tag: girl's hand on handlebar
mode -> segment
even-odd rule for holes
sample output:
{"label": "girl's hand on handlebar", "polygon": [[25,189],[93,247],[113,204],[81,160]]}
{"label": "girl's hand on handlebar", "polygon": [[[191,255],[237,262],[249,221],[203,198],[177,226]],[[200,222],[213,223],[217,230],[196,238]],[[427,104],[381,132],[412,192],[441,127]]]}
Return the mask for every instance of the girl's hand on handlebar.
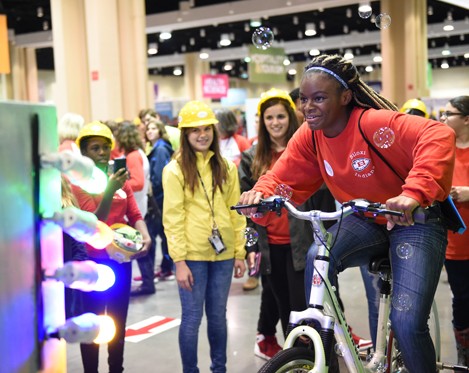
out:
{"label": "girl's hand on handlebar", "polygon": [[386,201],[386,208],[390,210],[399,211],[403,212],[405,214],[402,216],[385,215],[388,221],[387,225],[387,229],[390,230],[395,226],[393,225],[409,226],[414,224],[414,220],[412,215],[414,210],[420,205],[418,201],[412,198],[400,195],[401,196],[394,197]]}
{"label": "girl's hand on handlebar", "polygon": [[[240,197],[239,202],[239,204],[245,205],[252,204],[258,204],[263,197],[263,194],[254,190],[248,190],[250,191],[243,192]],[[256,206],[255,208],[248,208],[239,210],[239,211],[242,215],[249,216],[253,215],[257,210]]]}

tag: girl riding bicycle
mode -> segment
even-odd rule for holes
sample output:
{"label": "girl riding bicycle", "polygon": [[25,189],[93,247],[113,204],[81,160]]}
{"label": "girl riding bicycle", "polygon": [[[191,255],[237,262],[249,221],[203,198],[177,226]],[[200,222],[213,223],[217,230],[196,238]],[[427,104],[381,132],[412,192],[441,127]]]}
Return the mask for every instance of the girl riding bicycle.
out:
{"label": "girl riding bicycle", "polygon": [[[398,113],[395,105],[374,91],[362,81],[354,65],[340,56],[317,56],[306,68],[300,86],[300,98],[306,123],[295,133],[282,156],[270,172],[262,176],[251,191],[243,193],[240,199],[241,204],[257,203],[262,197],[274,194],[277,185],[286,184],[292,188],[294,203],[302,203],[325,182],[338,202],[361,198],[386,203],[387,209],[405,212],[403,216],[387,216],[387,221],[372,221],[353,215],[347,217],[339,224],[334,225],[330,230],[337,239],[332,249],[329,276],[333,282],[337,274],[349,267],[366,265],[373,256],[388,254],[392,263],[393,297],[391,316],[392,327],[399,344],[408,371],[426,373],[436,371],[436,358],[427,322],[443,263],[446,244],[446,229],[441,223],[413,224],[412,211],[419,206],[426,207],[437,201],[442,201],[449,195],[454,164],[454,132],[443,124],[429,119]],[[306,276],[312,273],[315,255],[311,249],[308,255]],[[376,298],[371,287],[367,285],[367,295],[373,307]],[[265,224],[270,216],[257,219],[259,224]],[[405,256],[400,254],[403,250],[413,254]]]}

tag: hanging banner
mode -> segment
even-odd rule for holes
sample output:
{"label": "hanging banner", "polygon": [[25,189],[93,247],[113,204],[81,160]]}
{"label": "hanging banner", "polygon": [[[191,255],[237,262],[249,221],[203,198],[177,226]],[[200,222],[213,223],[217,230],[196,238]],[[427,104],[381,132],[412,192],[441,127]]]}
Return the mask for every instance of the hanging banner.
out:
{"label": "hanging banner", "polygon": [[7,19],[6,15],[0,15],[0,73],[5,74],[10,74],[10,64],[9,49],[8,38]]}
{"label": "hanging banner", "polygon": [[228,75],[224,74],[202,74],[202,92],[204,98],[219,99],[227,96],[229,88],[229,79]]}
{"label": "hanging banner", "polygon": [[286,82],[286,74],[283,62],[286,56],[283,48],[270,48],[265,50],[259,49],[251,45],[249,51],[251,60],[248,65],[249,75],[249,81],[252,83],[268,83],[277,84]]}

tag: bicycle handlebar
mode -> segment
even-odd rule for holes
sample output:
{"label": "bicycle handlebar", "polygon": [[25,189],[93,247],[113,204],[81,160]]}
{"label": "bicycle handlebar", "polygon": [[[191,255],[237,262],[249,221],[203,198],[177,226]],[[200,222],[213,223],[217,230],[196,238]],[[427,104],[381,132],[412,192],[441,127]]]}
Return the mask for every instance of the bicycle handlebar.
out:
{"label": "bicycle handlebar", "polygon": [[[403,212],[386,209],[385,205],[368,201],[364,199],[357,199],[344,203],[340,210],[333,212],[326,212],[318,210],[300,211],[284,198],[279,196],[272,196],[261,200],[258,204],[241,205],[231,206],[231,209],[237,211],[248,208],[257,208],[257,212],[275,212],[279,214],[282,208],[286,208],[292,216],[302,220],[307,220],[311,221],[317,219],[323,221],[332,220],[336,220],[354,213],[364,214],[369,213],[374,217],[381,215],[387,215],[404,216]],[[430,214],[430,210],[419,207],[413,211],[413,218],[416,223],[424,224],[428,222],[433,218]]]}

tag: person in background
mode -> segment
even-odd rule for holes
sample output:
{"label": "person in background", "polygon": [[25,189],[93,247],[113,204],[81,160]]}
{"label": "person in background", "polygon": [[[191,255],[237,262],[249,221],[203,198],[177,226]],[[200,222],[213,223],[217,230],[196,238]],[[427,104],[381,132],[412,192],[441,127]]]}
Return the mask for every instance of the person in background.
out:
{"label": "person in background", "polygon": [[[159,114],[155,110],[151,109],[142,109],[139,113],[138,117],[139,117],[143,126],[141,129],[145,135],[146,127],[152,117],[155,120],[161,121]],[[180,131],[178,128],[168,124],[165,124],[165,128],[170,140],[171,145],[174,151],[176,151],[179,149],[180,139]]]}
{"label": "person in background", "polygon": [[221,373],[226,372],[227,329],[226,308],[233,270],[235,278],[241,278],[245,271],[245,254],[243,233],[246,225],[245,218],[229,207],[237,203],[240,193],[239,181],[236,166],[221,156],[218,139],[218,134],[214,126],[217,120],[212,110],[206,104],[199,101],[189,101],[180,111],[181,146],[175,157],[163,170],[164,201],[163,206],[163,223],[168,240],[169,252],[175,264],[178,287],[182,310],[181,323],[179,330],[179,346],[184,373],[199,373],[197,352],[199,328],[205,308],[212,372]]}
{"label": "person in background", "polygon": [[296,88],[289,92],[289,94],[291,98],[295,104],[297,109],[296,108],[296,113],[299,125],[300,124],[301,125],[304,121],[304,115],[302,111],[301,110],[301,105],[299,93],[299,87]]}
{"label": "person in background", "polygon": [[219,109],[214,111],[218,122],[216,126],[220,135],[219,143],[220,141],[220,150],[223,157],[232,161],[239,167],[242,152],[250,148],[251,145],[247,139],[237,133],[238,125],[236,117],[232,111],[228,109]]}
{"label": "person in background", "polygon": [[[453,296],[452,302],[453,316],[453,325],[456,342],[458,365],[469,366],[469,233],[467,229],[462,235],[449,232],[445,264],[449,283]],[[450,194],[462,218],[467,224],[469,220],[469,106],[469,96],[459,96],[450,99],[441,115],[441,121],[453,129],[456,134],[456,159],[451,190]]]}
{"label": "person in background", "polygon": [[[83,294],[84,306],[84,311],[98,314],[107,314],[113,319],[116,326],[116,332],[113,340],[108,343],[108,364],[110,373],[119,373],[123,371],[125,331],[130,295],[131,281],[131,262],[120,263],[111,259],[105,250],[97,250],[86,244],[89,259],[108,266],[112,269],[116,277],[116,282],[112,287],[103,292],[89,292]],[[91,194],[77,186],[72,185],[72,190],[79,204],[80,209],[94,213],[98,219],[110,226],[116,223],[126,224],[133,227],[141,233],[143,245],[142,249],[131,258],[135,259],[146,254],[151,241],[148,231],[137,204],[131,187],[128,181],[129,174],[127,170],[123,168],[110,174],[105,191],[101,194]],[[98,168],[107,174],[111,151],[115,144],[114,138],[110,129],[103,123],[96,121],[84,126],[80,132],[76,141],[82,154],[92,159]],[[84,373],[98,373],[99,359],[99,344],[80,344]]]}
{"label": "person in background", "polygon": [[[126,166],[129,173],[128,183],[132,189],[135,199],[141,214],[144,219],[147,214],[148,206],[148,197],[150,182],[150,165],[147,157],[143,150],[143,146],[138,129],[132,122],[126,121],[122,121],[118,126],[116,130],[115,135],[117,146],[123,154],[126,159]],[[141,285],[131,290],[131,296],[154,294],[156,290],[152,275],[150,278],[143,277]],[[147,254],[145,257],[138,259],[142,260],[148,256]]]}
{"label": "person in background", "polygon": [[[146,277],[151,281],[155,278],[156,280],[171,281],[176,278],[173,272],[174,264],[169,254],[167,240],[164,230],[162,219],[163,201],[163,196],[162,175],[163,169],[169,162],[174,152],[171,145],[163,123],[152,118],[147,126],[146,137],[152,148],[148,156],[150,163],[150,168],[151,192],[148,197],[149,201],[149,213],[146,217],[147,226],[148,226],[152,240],[150,250],[148,255],[138,260],[139,268],[143,276],[134,278],[134,280],[139,281]],[[156,237],[160,237],[161,241],[162,259],[160,264],[160,268],[155,274]]]}
{"label": "person in background", "polygon": [[[111,130],[112,133],[115,138],[118,128],[123,121],[121,118],[116,118],[118,119],[103,121],[102,123],[106,124]],[[115,160],[113,159],[125,157],[124,150],[117,146],[116,146],[111,150],[110,160]]]}
{"label": "person in background", "polygon": [[80,149],[76,146],[75,141],[81,129],[84,125],[84,119],[81,115],[74,113],[65,113],[61,118],[58,123],[59,147],[58,151],[70,150],[78,154],[80,153]]}
{"label": "person in background", "polygon": [[[300,205],[325,182],[335,199],[340,203],[359,198],[385,203],[388,209],[404,212],[403,216],[391,216],[373,221],[354,215],[347,216],[328,230],[336,239],[331,253],[329,277],[334,285],[337,281],[337,274],[349,267],[365,265],[376,255],[390,255],[393,283],[392,307],[390,315],[392,328],[399,345],[406,368],[413,373],[428,373],[436,370],[435,351],[427,324],[444,259],[447,242],[447,228],[440,222],[414,224],[412,213],[415,208],[431,206],[435,201],[444,201],[450,192],[454,165],[454,131],[437,121],[399,113],[394,104],[374,91],[362,81],[354,64],[338,55],[321,55],[314,58],[306,68],[300,83],[300,99],[306,123],[294,134],[282,156],[275,164],[272,170],[260,177],[253,189],[242,194],[239,204],[258,203],[262,197],[273,195],[278,184],[285,184],[292,188],[292,201]],[[307,257],[306,277],[310,279],[316,254],[314,244]],[[411,257],[402,258],[398,249],[402,241],[415,248]],[[268,224],[275,214],[267,214],[262,218],[256,218],[259,224]],[[371,327],[372,339],[376,340],[376,328]],[[370,297],[374,308],[376,295],[373,291]],[[244,214],[252,214],[256,209],[245,209]],[[307,294],[312,286],[309,282]],[[375,326],[377,320],[370,320]]]}
{"label": "person in background", "polygon": [[418,99],[409,99],[409,100],[405,102],[399,111],[402,113],[420,116],[428,119],[430,116],[429,112],[425,104],[422,100]]}

